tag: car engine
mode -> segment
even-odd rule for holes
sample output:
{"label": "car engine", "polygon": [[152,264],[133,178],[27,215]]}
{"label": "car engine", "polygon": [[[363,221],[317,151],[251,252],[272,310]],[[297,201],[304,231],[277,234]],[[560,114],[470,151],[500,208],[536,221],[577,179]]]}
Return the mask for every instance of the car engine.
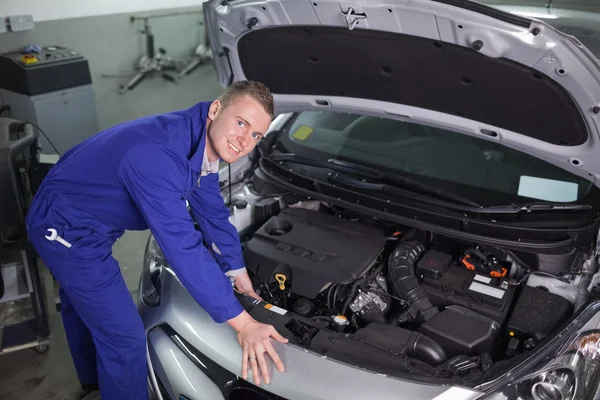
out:
{"label": "car engine", "polygon": [[575,257],[561,267],[553,263],[553,273],[527,270],[513,252],[494,247],[464,242],[413,229],[394,226],[370,217],[340,213],[323,206],[319,210],[275,207],[272,215],[266,215],[243,243],[245,260],[257,292],[266,303],[265,307],[255,307],[251,313],[255,319],[273,323],[278,330],[294,337],[298,344],[340,360],[373,367],[380,371],[398,371],[478,381],[495,364],[531,349],[562,325],[572,315],[578,296],[578,277],[573,272],[584,259]]}
{"label": "car engine", "polygon": [[285,280],[291,293],[313,300],[331,284],[350,284],[361,277],[373,266],[385,243],[385,236],[380,230],[364,225],[355,224],[350,221],[305,209],[288,208],[272,218],[255,232],[253,238],[247,244],[245,252],[246,262],[260,280],[267,281],[278,276]]}

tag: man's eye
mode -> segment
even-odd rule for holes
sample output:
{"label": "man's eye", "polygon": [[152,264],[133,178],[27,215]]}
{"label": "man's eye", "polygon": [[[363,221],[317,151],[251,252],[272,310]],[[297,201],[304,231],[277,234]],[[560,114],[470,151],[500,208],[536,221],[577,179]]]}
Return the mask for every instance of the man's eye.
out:
{"label": "man's eye", "polygon": [[255,133],[252,134],[253,138],[258,139],[260,139],[261,136],[259,134]]}
{"label": "man's eye", "polygon": [[238,121],[238,125],[241,127],[245,126],[243,125],[245,124],[241,121]]}

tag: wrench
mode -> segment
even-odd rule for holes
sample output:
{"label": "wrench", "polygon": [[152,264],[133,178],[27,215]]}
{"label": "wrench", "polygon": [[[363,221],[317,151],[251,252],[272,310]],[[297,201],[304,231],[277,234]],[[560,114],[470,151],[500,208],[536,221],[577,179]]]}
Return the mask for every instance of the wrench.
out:
{"label": "wrench", "polygon": [[55,240],[64,245],[65,247],[70,248],[72,245],[57,234],[57,230],[50,228],[46,230],[50,231],[50,235],[46,235],[45,238],[51,241]]}

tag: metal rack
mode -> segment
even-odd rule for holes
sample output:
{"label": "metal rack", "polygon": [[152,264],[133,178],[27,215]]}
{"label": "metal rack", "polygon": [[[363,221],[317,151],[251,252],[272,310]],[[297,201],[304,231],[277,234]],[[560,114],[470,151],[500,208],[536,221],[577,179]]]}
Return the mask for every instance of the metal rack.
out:
{"label": "metal rack", "polygon": [[101,77],[114,77],[121,78],[130,77],[129,81],[125,84],[120,85],[120,94],[123,95],[130,91],[135,89],[140,83],[146,79],[156,77],[161,77],[165,80],[176,84],[182,79],[196,70],[200,66],[212,61],[213,57],[208,41],[208,36],[206,32],[206,26],[203,21],[199,21],[199,25],[204,27],[204,41],[195,48],[194,53],[190,59],[180,60],[174,59],[167,55],[166,49],[162,48],[155,49],[154,34],[152,29],[151,20],[161,18],[169,17],[186,16],[194,14],[203,14],[202,8],[183,11],[160,13],[154,13],[143,15],[130,15],[131,24],[139,21],[143,21],[143,28],[140,32],[145,36],[145,44],[146,50],[144,55],[138,60],[136,68],[132,72],[124,74],[110,74],[102,73]]}
{"label": "metal rack", "polygon": [[0,118],[0,229],[11,228],[18,239],[7,242],[3,236],[0,251],[0,271],[2,278],[4,292],[0,298],[0,305],[6,310],[6,305],[12,303],[25,309],[28,313],[19,312],[20,318],[13,320],[6,315],[0,321],[0,354],[31,348],[43,353],[48,349],[50,337],[45,296],[39,272],[36,253],[27,238],[25,220],[30,197],[34,191],[30,180],[31,167],[35,162],[35,151],[36,135],[32,125],[8,118]]}

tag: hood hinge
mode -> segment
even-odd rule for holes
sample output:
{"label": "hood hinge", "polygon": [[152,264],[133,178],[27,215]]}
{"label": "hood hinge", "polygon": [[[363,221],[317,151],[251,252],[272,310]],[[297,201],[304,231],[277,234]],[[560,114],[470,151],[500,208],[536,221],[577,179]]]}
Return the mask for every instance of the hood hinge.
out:
{"label": "hood hinge", "polygon": [[230,51],[228,48],[224,47],[223,48],[218,54],[218,56],[221,57],[225,56],[227,60],[230,73],[228,85],[229,87],[233,82],[234,78],[234,74],[233,69],[231,62],[230,55],[229,56]]}
{"label": "hood hinge", "polygon": [[346,12],[342,11],[342,13],[345,17],[346,22],[349,30],[353,30],[356,25],[357,24],[358,24],[360,20],[366,20],[367,16],[366,13],[356,13],[354,9],[350,6]]}

